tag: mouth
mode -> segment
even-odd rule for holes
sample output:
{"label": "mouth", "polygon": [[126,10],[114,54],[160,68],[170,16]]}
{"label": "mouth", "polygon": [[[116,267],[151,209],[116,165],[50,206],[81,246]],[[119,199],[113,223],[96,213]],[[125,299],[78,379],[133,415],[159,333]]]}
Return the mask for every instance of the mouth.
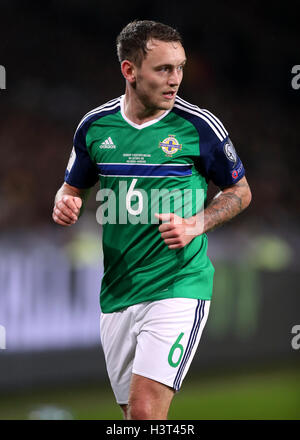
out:
{"label": "mouth", "polygon": [[175,96],[176,95],[176,91],[171,91],[173,90],[165,92],[163,94],[164,98],[168,100],[172,100]]}

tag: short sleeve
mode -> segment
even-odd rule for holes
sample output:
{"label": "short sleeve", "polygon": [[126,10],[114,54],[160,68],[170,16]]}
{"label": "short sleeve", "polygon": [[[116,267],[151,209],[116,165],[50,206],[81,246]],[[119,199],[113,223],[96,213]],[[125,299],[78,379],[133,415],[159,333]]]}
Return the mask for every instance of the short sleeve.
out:
{"label": "short sleeve", "polygon": [[192,121],[198,132],[199,136],[199,159],[196,164],[198,171],[205,177],[207,181],[211,181],[221,189],[236,183],[246,174],[242,163],[225,128],[219,119],[211,113],[206,110],[202,110],[197,113],[198,118],[194,117]]}
{"label": "short sleeve", "polygon": [[227,135],[223,141],[221,141],[215,136],[213,141],[206,145],[201,150],[201,143],[200,146],[200,164],[207,180],[211,180],[214,184],[221,188],[225,188],[238,182],[245,174],[244,167],[234,147],[232,142]]}
{"label": "short sleeve", "polygon": [[79,188],[86,189],[91,187],[95,185],[98,180],[98,171],[95,164],[92,161],[88,152],[86,144],[85,137],[86,130],[84,125],[76,130],[74,137],[74,142],[73,146],[65,174],[65,182],[72,186]]}

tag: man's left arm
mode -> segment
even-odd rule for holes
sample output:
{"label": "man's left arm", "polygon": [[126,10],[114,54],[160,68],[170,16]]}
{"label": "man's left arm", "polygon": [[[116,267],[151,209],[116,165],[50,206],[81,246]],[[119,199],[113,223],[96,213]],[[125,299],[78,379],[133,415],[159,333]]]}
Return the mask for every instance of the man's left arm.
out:
{"label": "man's left arm", "polygon": [[215,196],[204,211],[204,218],[203,233],[210,231],[230,220],[248,207],[251,201],[252,197],[251,191],[245,176],[236,183],[224,189]]}
{"label": "man's left arm", "polygon": [[197,236],[212,230],[224,224],[233,218],[249,206],[252,197],[250,188],[246,179],[246,177],[242,177],[237,183],[227,187],[217,194],[207,207],[203,211],[188,219],[181,218],[174,214],[157,214],[156,217],[160,220],[167,223],[162,223],[159,228],[161,235],[169,249],[177,249],[182,248],[188,244],[191,240]]}

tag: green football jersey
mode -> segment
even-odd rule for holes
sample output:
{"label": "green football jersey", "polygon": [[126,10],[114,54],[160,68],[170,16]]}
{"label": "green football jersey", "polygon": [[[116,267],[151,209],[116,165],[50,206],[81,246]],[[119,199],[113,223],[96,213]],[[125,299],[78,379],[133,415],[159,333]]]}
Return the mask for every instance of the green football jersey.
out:
{"label": "green football jersey", "polygon": [[195,238],[183,248],[171,250],[164,242],[159,231],[159,222],[154,213],[174,213],[181,217],[188,218],[203,210],[206,201],[208,180],[212,179],[218,186],[223,187],[233,184],[244,175],[244,170],[225,129],[220,121],[207,110],[202,110],[177,97],[173,108],[158,118],[140,125],[130,122],[124,112],[124,95],[88,113],[79,124],[74,137],[74,148],[66,173],[66,182],[79,188],[89,188],[99,181],[97,220],[103,225],[103,235],[104,272],[100,295],[100,305],[103,313],[110,313],[140,302],[179,297],[209,300],[212,294],[214,268],[207,255],[207,235],[203,234]]}

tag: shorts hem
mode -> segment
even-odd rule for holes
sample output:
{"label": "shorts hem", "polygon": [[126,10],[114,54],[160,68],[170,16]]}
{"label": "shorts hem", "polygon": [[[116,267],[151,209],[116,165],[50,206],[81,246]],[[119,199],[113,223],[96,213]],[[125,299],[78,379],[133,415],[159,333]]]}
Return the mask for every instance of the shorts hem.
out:
{"label": "shorts hem", "polygon": [[182,294],[179,294],[174,296],[166,295],[159,295],[156,297],[150,298],[146,300],[145,299],[141,299],[137,301],[131,302],[126,303],[115,308],[104,307],[105,311],[104,312],[101,306],[101,312],[104,314],[108,314],[117,313],[136,305],[143,303],[151,303],[168,299],[190,299],[194,300],[211,301],[212,299],[212,294],[208,295],[204,295],[199,298],[197,294],[195,297],[189,296],[182,296]]}
{"label": "shorts hem", "polygon": [[132,373],[135,374],[148,378],[157,382],[161,383],[170,387],[175,391],[176,391],[173,385],[173,381],[172,384],[171,384],[166,381],[159,379],[151,375],[140,372],[139,372],[136,370],[132,370]]}

